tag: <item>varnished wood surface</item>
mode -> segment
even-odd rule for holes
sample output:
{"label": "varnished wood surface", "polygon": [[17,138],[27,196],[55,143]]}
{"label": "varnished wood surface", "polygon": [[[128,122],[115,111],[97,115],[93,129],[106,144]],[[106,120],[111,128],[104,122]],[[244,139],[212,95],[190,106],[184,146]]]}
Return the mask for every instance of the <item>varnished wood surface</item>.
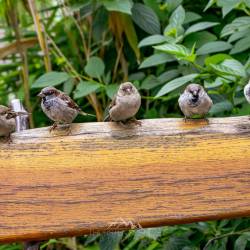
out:
{"label": "varnished wood surface", "polygon": [[95,123],[73,124],[70,136],[62,136],[66,132],[62,130],[50,134],[47,128],[28,130],[13,134],[12,144],[0,143],[0,242],[51,238],[65,236],[89,234],[101,231],[140,227],[148,227],[250,215],[250,121],[248,117],[238,117],[236,118],[210,119],[210,124],[200,121],[184,123],[182,119],[166,119],[144,120],[141,127],[137,126],[125,128],[114,123]]}

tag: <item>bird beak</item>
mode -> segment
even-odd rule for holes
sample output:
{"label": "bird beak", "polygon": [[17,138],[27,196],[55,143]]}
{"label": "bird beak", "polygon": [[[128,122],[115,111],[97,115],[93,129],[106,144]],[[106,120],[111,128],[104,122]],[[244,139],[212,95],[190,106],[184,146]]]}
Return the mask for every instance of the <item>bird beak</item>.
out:
{"label": "bird beak", "polygon": [[193,96],[196,96],[194,97],[198,96],[198,92],[196,91],[194,91],[193,94]]}
{"label": "bird beak", "polygon": [[37,96],[41,98],[45,97],[44,96],[44,95],[41,91]]}

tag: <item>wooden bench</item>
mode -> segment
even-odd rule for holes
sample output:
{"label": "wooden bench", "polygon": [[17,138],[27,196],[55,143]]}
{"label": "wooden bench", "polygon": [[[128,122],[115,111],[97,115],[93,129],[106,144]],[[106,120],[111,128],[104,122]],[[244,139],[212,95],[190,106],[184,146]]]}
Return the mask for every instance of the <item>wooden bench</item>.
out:
{"label": "wooden bench", "polygon": [[250,216],[250,121],[248,117],[210,119],[209,126],[203,121],[189,121],[185,123],[182,119],[165,119],[143,120],[141,126],[125,128],[115,123],[93,123],[73,124],[70,136],[64,136],[65,130],[59,130],[50,134],[47,128],[31,129],[12,134],[12,144],[0,143],[0,242],[9,242],[39,240],[65,236],[74,236],[99,232],[122,230],[130,228],[142,228],[245,216]]}

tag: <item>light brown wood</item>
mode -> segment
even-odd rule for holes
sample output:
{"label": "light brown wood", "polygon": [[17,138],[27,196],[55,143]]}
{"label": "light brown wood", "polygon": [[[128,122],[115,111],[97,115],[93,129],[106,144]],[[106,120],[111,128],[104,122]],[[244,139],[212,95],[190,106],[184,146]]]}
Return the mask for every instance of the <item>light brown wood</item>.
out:
{"label": "light brown wood", "polygon": [[0,144],[0,242],[8,242],[20,240],[45,239],[54,237],[89,234],[102,231],[141,227],[149,227],[250,215],[250,121],[248,117],[234,117],[236,118],[211,119],[209,126],[203,121],[185,122],[181,119],[159,119],[142,121],[142,126],[133,126],[126,128],[114,123],[95,123],[73,124],[70,136],[62,136],[68,131],[60,130],[50,134],[47,128],[28,130],[13,134],[13,144]]}
{"label": "light brown wood", "polygon": [[[2,47],[0,47],[0,59],[4,59],[6,57],[10,55],[18,52],[18,42],[16,41],[5,45]],[[33,37],[29,38],[25,38],[20,40],[19,45],[23,51],[24,50],[34,47],[38,42],[36,37]]]}

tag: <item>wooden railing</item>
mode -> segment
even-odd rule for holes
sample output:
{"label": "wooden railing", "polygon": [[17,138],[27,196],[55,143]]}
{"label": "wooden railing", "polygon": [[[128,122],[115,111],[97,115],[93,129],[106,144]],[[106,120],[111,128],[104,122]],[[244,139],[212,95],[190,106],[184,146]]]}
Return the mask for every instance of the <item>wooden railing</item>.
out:
{"label": "wooden railing", "polygon": [[143,120],[141,126],[131,126],[126,128],[115,123],[93,123],[73,124],[70,135],[63,129],[50,133],[48,128],[31,129],[12,134],[12,143],[0,143],[0,242],[29,241],[65,236],[73,236],[106,231],[113,231],[131,228],[143,228],[208,220],[246,216],[250,216],[250,121],[248,117],[235,117],[233,118],[219,118],[211,119],[209,124],[203,121],[189,121],[185,123],[182,119],[165,119]]}

